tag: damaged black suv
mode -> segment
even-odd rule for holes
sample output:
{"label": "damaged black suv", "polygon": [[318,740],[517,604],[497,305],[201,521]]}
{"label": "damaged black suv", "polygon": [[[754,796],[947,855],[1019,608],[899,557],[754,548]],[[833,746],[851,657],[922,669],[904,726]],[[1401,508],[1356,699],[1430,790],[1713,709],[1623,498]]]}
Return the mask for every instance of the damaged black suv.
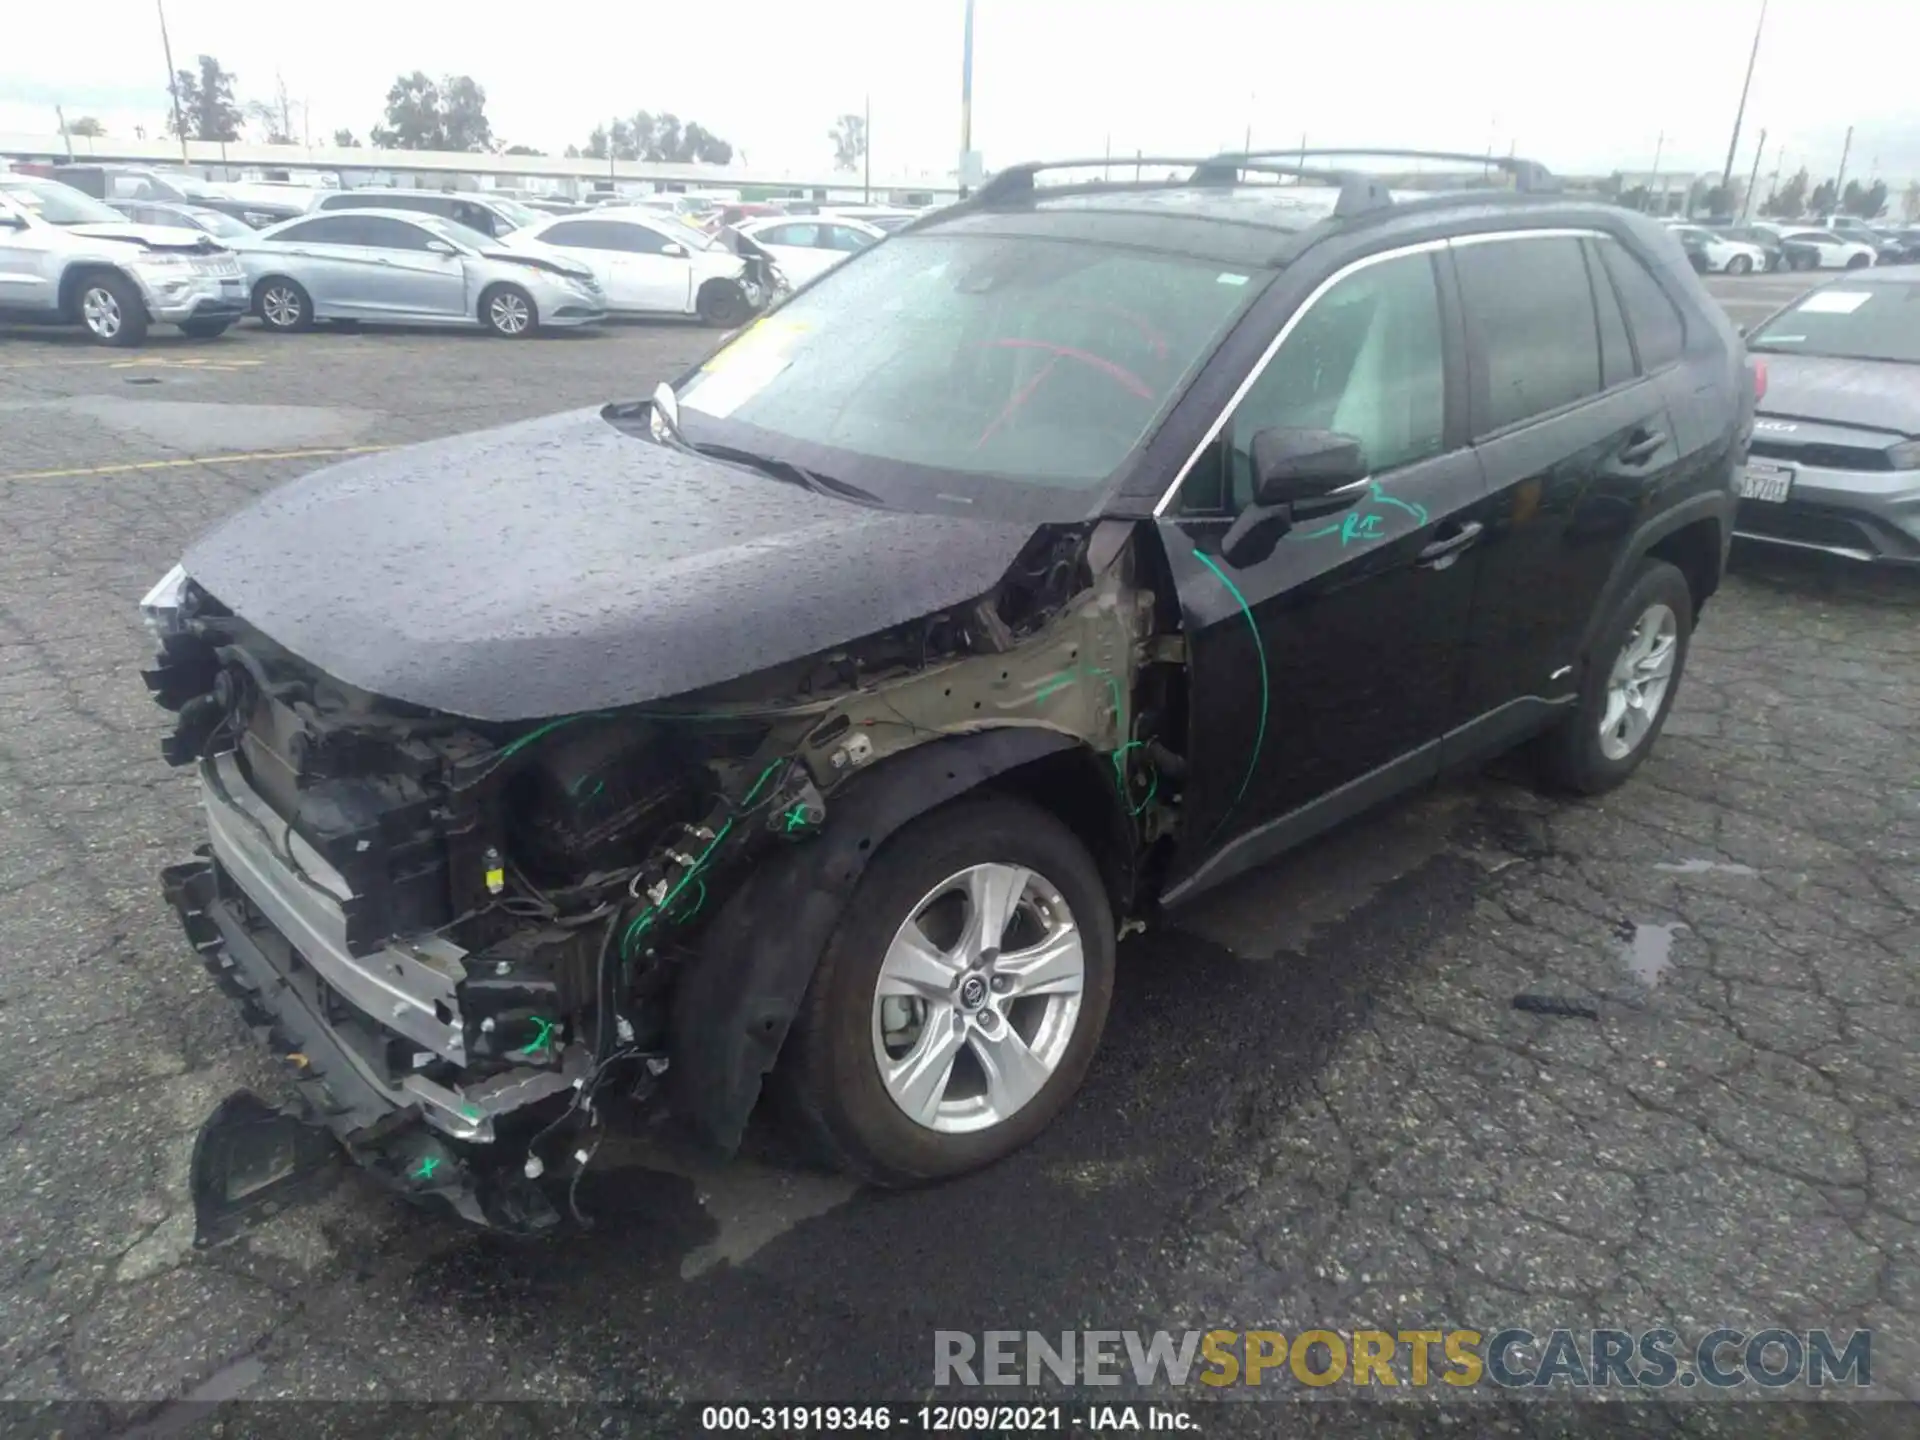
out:
{"label": "damaged black suv", "polygon": [[1508,184],[1463,194],[1400,190],[1391,176],[1300,153],[1143,162],[1167,181],[1073,180],[1070,166],[1017,166],[813,283],[648,402],[565,414],[332,466],[267,495],[199,540],[143,604],[163,648],[147,682],[178,719],[166,759],[198,770],[210,836],[163,880],[195,948],[350,1155],[406,1192],[496,1227],[540,1228],[590,1155],[614,1093],[665,1106],[711,1147],[733,1148],[765,1086],[821,1156],[886,1185],[974,1169],[1028,1141],[1063,1109],[1088,1068],[1109,1004],[1118,934],[1380,801],[1527,740],[1550,782],[1585,793],[1619,784],[1646,755],[1674,698],[1695,619],[1720,580],[1755,398],[1743,347],[1665,231],[1618,207],[1559,196],[1538,165],[1504,162]]}

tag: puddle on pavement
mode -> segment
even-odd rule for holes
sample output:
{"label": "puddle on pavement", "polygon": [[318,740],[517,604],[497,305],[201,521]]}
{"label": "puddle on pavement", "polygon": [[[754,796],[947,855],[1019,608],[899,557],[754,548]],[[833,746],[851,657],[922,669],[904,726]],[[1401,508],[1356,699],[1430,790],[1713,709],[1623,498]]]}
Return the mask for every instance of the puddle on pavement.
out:
{"label": "puddle on pavement", "polygon": [[1676,862],[1659,862],[1652,867],[1660,871],[1685,875],[1716,873],[1745,877],[1755,876],[1758,872],[1753,867],[1734,862],[1726,862],[1700,858],[1692,858]]}
{"label": "puddle on pavement", "polygon": [[1622,959],[1631,975],[1647,988],[1657,985],[1672,965],[1671,951],[1676,934],[1690,929],[1683,921],[1661,924],[1635,923],[1624,944]]}

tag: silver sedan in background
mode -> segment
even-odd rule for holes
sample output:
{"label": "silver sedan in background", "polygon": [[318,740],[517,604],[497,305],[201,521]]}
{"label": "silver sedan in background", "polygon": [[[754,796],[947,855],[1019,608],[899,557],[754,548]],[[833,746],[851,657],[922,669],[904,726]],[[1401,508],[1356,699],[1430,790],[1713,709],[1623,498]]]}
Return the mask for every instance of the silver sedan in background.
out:
{"label": "silver sedan in background", "polygon": [[492,238],[440,217],[395,210],[360,209],[303,216],[266,228],[240,247],[254,310],[270,330],[307,330],[316,321],[359,321],[483,327],[506,338],[521,338],[542,327],[590,325],[606,318],[606,298],[589,268],[555,248],[535,246],[506,249]]}

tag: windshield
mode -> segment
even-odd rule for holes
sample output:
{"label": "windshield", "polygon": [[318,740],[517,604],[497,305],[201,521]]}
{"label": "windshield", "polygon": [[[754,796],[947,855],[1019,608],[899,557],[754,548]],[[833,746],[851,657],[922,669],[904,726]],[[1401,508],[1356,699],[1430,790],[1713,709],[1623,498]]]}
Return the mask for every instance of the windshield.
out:
{"label": "windshield", "polygon": [[59,225],[105,223],[124,223],[125,217],[105,204],[62,182],[9,177],[0,177],[0,193],[29,213],[50,224]]}
{"label": "windshield", "polygon": [[680,393],[689,435],[753,449],[769,448],[901,503],[920,498],[965,505],[1004,498],[1016,509],[1049,504],[1031,487],[1086,492],[1108,480],[1157,422],[1265,278],[1184,257],[1048,239],[908,234],[865,252],[758,323],[713,356]]}
{"label": "windshield", "polygon": [[448,240],[473,250],[486,250],[499,248],[494,238],[459,222],[442,216],[423,214],[410,214],[408,218]]}
{"label": "windshield", "polygon": [[1874,284],[1831,287],[1813,292],[1795,306],[1767,323],[1749,339],[1748,348],[1755,351],[1920,364],[1920,282],[1879,282]]}
{"label": "windshield", "polygon": [[544,214],[528,206],[513,200],[499,197],[489,197],[489,203],[516,228],[523,228],[549,218]]}
{"label": "windshield", "polygon": [[186,207],[183,211],[198,227],[217,236],[234,238],[250,236],[255,232],[243,222],[222,212],[200,207]]}
{"label": "windshield", "polygon": [[676,217],[662,213],[648,212],[646,218],[649,224],[666,233],[692,250],[726,249],[725,245],[718,239]]}

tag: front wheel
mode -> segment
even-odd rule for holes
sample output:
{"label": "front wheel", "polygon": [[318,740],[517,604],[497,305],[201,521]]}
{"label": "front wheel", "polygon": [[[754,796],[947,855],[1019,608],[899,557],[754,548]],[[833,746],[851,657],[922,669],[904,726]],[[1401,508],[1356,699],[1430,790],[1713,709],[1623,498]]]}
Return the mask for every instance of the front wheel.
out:
{"label": "front wheel", "polygon": [[744,322],[752,312],[742,287],[732,280],[714,280],[706,283],[699,292],[696,301],[699,318],[705,323],[716,328],[732,328]]}
{"label": "front wheel", "polygon": [[288,333],[310,330],[315,322],[311,297],[298,282],[282,277],[271,277],[259,283],[254,292],[254,309],[266,327],[277,332]]}
{"label": "front wheel", "polygon": [[143,297],[132,281],[117,273],[104,272],[85,277],[80,283],[76,300],[81,323],[96,343],[122,348],[139,346],[145,338],[149,323]]}
{"label": "front wheel", "polygon": [[1857,254],[1847,259],[1846,268],[1850,270],[1855,270],[1869,266],[1872,262],[1871,257],[1863,254]]}
{"label": "front wheel", "polygon": [[996,797],[960,801],[923,816],[893,836],[861,878],[813,979],[781,1065],[788,1098],[804,1133],[822,1157],[877,1184],[900,1186],[957,1175],[986,1165],[1031,1141],[1061,1112],[1083,1080],[1104,1025],[1112,990],[1116,941],[1111,903],[1096,863],[1072,832],[1050,814],[1019,800]]}
{"label": "front wheel", "polygon": [[1728,273],[1732,275],[1745,275],[1751,272],[1753,265],[1750,257],[1743,255],[1736,255],[1729,262],[1727,268]]}
{"label": "front wheel", "polygon": [[530,295],[518,286],[502,284],[492,287],[482,296],[479,313],[482,323],[495,334],[508,339],[524,338],[538,329],[537,309]]}
{"label": "front wheel", "polygon": [[1537,753],[1542,778],[1555,788],[1592,796],[1622,784],[1646,758],[1663,726],[1677,692],[1689,647],[1693,614],[1691,591],[1684,575],[1668,562],[1648,558],[1598,635],[1574,710],[1538,742]]}

